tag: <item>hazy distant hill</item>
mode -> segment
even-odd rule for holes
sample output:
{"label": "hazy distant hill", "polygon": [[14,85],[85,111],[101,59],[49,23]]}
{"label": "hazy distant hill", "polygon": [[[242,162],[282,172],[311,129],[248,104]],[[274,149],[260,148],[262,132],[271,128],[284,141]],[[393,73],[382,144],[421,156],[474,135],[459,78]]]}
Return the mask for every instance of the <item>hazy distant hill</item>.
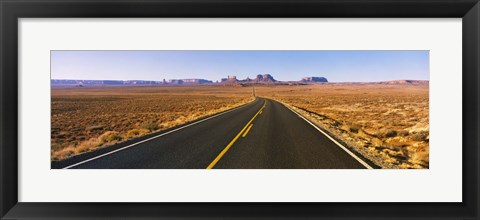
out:
{"label": "hazy distant hill", "polygon": [[328,80],[324,77],[305,77],[300,81],[305,82],[328,82]]}
{"label": "hazy distant hill", "polygon": [[[229,76],[216,83],[212,81],[203,79],[174,79],[159,81],[137,80],[83,80],[61,79],[51,79],[51,86],[118,86],[151,85],[192,85],[215,84],[224,84],[236,86],[276,85],[304,85],[318,83],[332,83],[332,82],[328,82],[327,78],[323,77],[305,77],[298,81],[278,81],[271,74],[266,74],[260,75],[253,79],[247,78],[243,80],[239,80],[234,76]],[[373,84],[396,85],[429,85],[429,80],[390,80],[392,81],[372,82],[333,82],[335,84]]]}
{"label": "hazy distant hill", "polygon": [[427,80],[393,80],[389,81],[381,82],[383,84],[403,84],[408,85],[406,84],[413,85],[428,85],[429,83],[429,81]]}
{"label": "hazy distant hill", "polygon": [[157,81],[135,80],[80,80],[58,79],[51,79],[51,85],[54,86],[58,85],[59,86],[90,86],[113,85],[119,85],[117,86],[126,85],[181,85],[186,84],[190,85],[199,84],[206,84],[213,83],[212,81],[201,79],[174,79],[166,81]]}
{"label": "hazy distant hill", "polygon": [[74,80],[58,79],[55,79],[51,80],[51,85],[150,85],[163,84],[163,82],[159,81],[154,81],[134,80],[130,80],[126,81],[120,80]]}

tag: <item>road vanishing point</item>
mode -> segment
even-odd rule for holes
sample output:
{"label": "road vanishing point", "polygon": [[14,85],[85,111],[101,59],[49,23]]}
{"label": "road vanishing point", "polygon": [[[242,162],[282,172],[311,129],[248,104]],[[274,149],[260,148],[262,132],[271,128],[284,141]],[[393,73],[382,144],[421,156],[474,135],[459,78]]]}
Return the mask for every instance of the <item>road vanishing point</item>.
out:
{"label": "road vanishing point", "polygon": [[358,169],[373,168],[364,160],[302,116],[284,105],[276,101],[257,97],[253,102],[237,108],[202,119],[179,127],[130,140],[116,145],[51,163],[51,169]]}

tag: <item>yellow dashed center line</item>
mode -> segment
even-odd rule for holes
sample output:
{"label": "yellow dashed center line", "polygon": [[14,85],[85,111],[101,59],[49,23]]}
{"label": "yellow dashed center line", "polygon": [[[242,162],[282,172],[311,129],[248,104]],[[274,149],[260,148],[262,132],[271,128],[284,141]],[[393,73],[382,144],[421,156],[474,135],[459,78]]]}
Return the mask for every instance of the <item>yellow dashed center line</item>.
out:
{"label": "yellow dashed center line", "polygon": [[253,124],[250,124],[250,125],[242,136],[243,138],[247,135],[251,128],[252,128]]}
{"label": "yellow dashed center line", "polygon": [[[265,107],[266,105],[266,99],[264,103],[264,104],[260,109],[253,117],[243,128],[234,138],[220,153],[209,165],[206,169],[212,169],[218,162],[223,156],[237,140],[247,128],[251,128],[250,124],[252,123],[254,119],[258,116]],[[248,129],[246,133],[248,133]]]}

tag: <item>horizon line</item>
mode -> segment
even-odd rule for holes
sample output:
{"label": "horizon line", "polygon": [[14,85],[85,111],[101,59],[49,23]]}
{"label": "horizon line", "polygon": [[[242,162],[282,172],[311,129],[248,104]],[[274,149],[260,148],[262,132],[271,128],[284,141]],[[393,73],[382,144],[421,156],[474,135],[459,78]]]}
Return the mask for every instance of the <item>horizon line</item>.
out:
{"label": "horizon line", "polygon": [[[122,79],[72,79],[52,79],[52,78],[49,80],[79,80],[100,81],[148,81],[159,82],[163,82],[163,78],[162,80],[154,80],[134,79],[126,79],[128,80]],[[324,82],[322,83],[342,82],[350,83],[375,82],[379,82],[400,81],[404,81],[402,80],[409,81],[429,81],[429,79],[391,79],[393,80],[373,81],[332,81]],[[176,79],[165,79],[165,81],[172,80],[189,80],[193,79],[202,80],[212,81],[212,83],[215,83],[215,80],[211,80],[202,78],[178,78]],[[280,80],[276,80],[276,82],[298,82],[302,80],[290,80],[286,81]]]}

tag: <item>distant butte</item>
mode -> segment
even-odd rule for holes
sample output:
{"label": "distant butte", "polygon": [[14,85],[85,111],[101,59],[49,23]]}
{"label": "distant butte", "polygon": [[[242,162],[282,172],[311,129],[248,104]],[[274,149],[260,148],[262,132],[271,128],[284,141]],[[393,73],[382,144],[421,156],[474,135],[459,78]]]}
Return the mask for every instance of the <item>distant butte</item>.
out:
{"label": "distant butte", "polygon": [[311,76],[313,77],[306,77],[302,78],[302,80],[300,81],[305,82],[328,82],[328,80],[324,77],[315,77]]}
{"label": "distant butte", "polygon": [[[204,79],[172,79],[160,81],[134,80],[85,80],[63,79],[51,79],[51,86],[75,86],[79,87],[90,86],[146,86],[179,85],[202,85],[219,84],[239,86],[271,85],[304,85],[318,83],[329,83],[326,77],[314,76],[304,77],[298,81],[278,81],[270,74],[258,74],[254,79],[247,77],[246,79],[240,80],[234,75],[230,75],[216,82]],[[371,83],[375,84],[396,85],[429,85],[429,80],[390,80],[392,81],[370,82],[337,82],[333,84],[367,84]]]}
{"label": "distant butte", "polygon": [[243,80],[239,80],[236,76],[230,75],[227,78],[223,78],[219,81],[222,83],[244,83],[242,84],[249,83],[299,83],[303,83],[324,82],[328,82],[328,80],[324,77],[305,77],[303,78],[299,81],[294,81],[284,82],[276,80],[271,74],[258,74],[255,78],[251,79],[250,76]]}

